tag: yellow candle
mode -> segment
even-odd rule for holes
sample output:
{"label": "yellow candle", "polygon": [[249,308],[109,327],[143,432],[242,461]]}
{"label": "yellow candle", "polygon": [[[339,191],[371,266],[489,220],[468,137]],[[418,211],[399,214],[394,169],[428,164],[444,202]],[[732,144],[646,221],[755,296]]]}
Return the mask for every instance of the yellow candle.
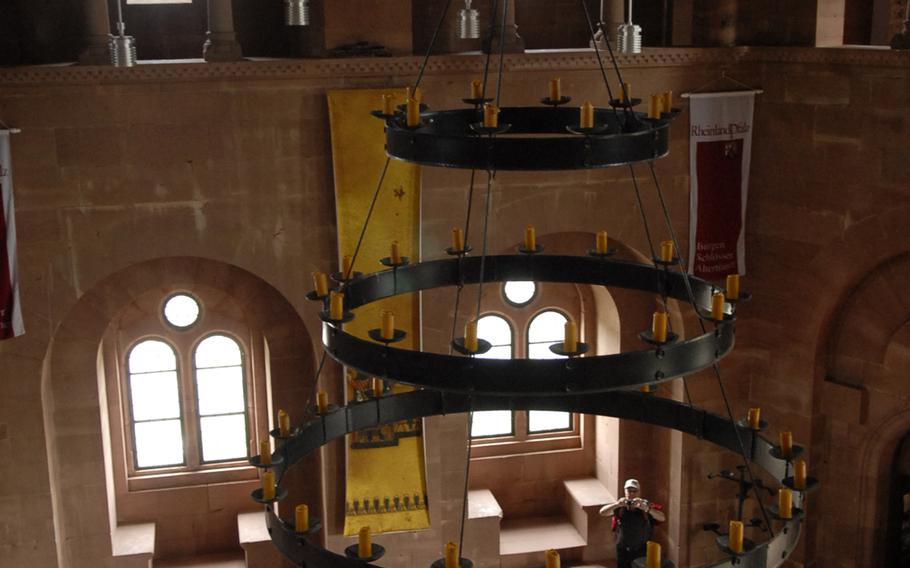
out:
{"label": "yellow candle", "polygon": [[660,342],[665,342],[667,337],[667,323],[668,321],[666,312],[654,312],[652,322],[652,336],[655,341]]}
{"label": "yellow candle", "polygon": [[599,231],[596,236],[596,252],[600,254],[604,254],[608,252],[608,235],[607,231]]}
{"label": "yellow candle", "polygon": [[408,98],[407,103],[407,107],[406,121],[408,127],[414,127],[420,125],[420,113],[419,104],[417,100],[413,98]]}
{"label": "yellow candle", "polygon": [[793,441],[792,436],[792,432],[784,431],[785,432],[780,432],[779,437],[781,453],[781,456],[785,458],[789,458],[792,452],[792,445]]}
{"label": "yellow candle", "polygon": [[640,387],[640,392],[645,393],[649,393],[653,391],[654,390],[653,386],[649,384],[645,384]]}
{"label": "yellow candle", "polygon": [[807,483],[807,465],[805,461],[801,459],[794,460],[794,487],[798,490],[805,490]]}
{"label": "yellow candle", "polygon": [[630,83],[622,83],[622,91],[620,96],[621,100],[627,102],[631,100],[632,96],[631,87]]}
{"label": "yellow candle", "polygon": [[328,393],[324,390],[320,389],[317,393],[317,409],[319,413],[325,413],[328,408]]}
{"label": "yellow candle", "polygon": [[305,504],[300,504],[295,509],[295,531],[299,533],[302,532],[307,532],[309,529],[309,519],[308,506]]}
{"label": "yellow candle", "polygon": [[524,248],[531,251],[536,250],[536,234],[535,229],[533,225],[527,225],[525,229],[524,242]]}
{"label": "yellow candle", "polygon": [[719,292],[715,292],[712,297],[712,303],[711,316],[713,320],[719,321],[723,320],[724,314],[724,307],[725,301],[723,293]]}
{"label": "yellow candle", "polygon": [[779,489],[778,498],[778,502],[779,516],[783,519],[792,519],[792,491],[788,488],[784,487]]}
{"label": "yellow candle", "polygon": [[464,250],[464,234],[462,229],[453,226],[452,233],[452,251],[460,252]]}
{"label": "yellow candle", "polygon": [[330,319],[337,321],[343,319],[343,301],[344,295],[342,292],[330,291]]}
{"label": "yellow candle", "polygon": [[748,411],[748,421],[750,429],[756,430],[760,428],[760,408],[750,408]]}
{"label": "yellow candle", "polygon": [[263,465],[271,465],[271,451],[270,442],[267,438],[260,441],[260,463]]}
{"label": "yellow candle", "polygon": [[270,500],[274,499],[276,494],[275,475],[272,470],[265,470],[262,475],[262,496],[263,500]]}
{"label": "yellow candle", "polygon": [[415,89],[409,86],[405,90],[406,98],[409,99],[413,98],[418,103],[422,103],[422,91],[419,87]]}
{"label": "yellow candle", "polygon": [[659,543],[651,541],[647,541],[646,558],[646,568],[661,568],[661,547]]}
{"label": "yellow candle", "polygon": [[662,99],[661,95],[651,95],[649,105],[648,117],[654,119],[660,118],[661,113]]}
{"label": "yellow candle", "polygon": [[352,255],[344,255],[342,259],[342,277],[347,278],[352,272]]}
{"label": "yellow candle", "polygon": [[397,240],[396,241],[392,241],[390,249],[390,260],[395,264],[401,264],[401,256],[399,244]]}
{"label": "yellow candle", "polygon": [[729,548],[734,552],[739,553],[743,552],[743,531],[744,529],[742,521],[731,520],[729,524],[729,536],[728,534]]}
{"label": "yellow candle", "polygon": [[583,128],[593,128],[594,124],[594,109],[592,104],[586,101],[580,108],[580,126]]}
{"label": "yellow candle", "polygon": [[546,568],[560,568],[561,562],[559,552],[553,549],[549,549],[546,553]]}
{"label": "yellow candle", "polygon": [[549,99],[552,101],[556,101],[560,100],[561,96],[561,85],[560,78],[554,78],[549,81]]}
{"label": "yellow candle", "polygon": [[289,416],[283,409],[279,409],[278,415],[279,423],[279,430],[280,436],[285,437],[289,436],[290,430],[290,421]]}
{"label": "yellow candle", "polygon": [[738,299],[740,294],[740,276],[737,274],[731,274],[726,277],[726,294],[727,298],[732,299]]}
{"label": "yellow candle", "polygon": [[662,93],[661,102],[661,112],[670,112],[672,107],[673,93],[672,91],[666,91]]}
{"label": "yellow candle", "polygon": [[384,389],[383,380],[375,376],[372,380],[372,388],[374,395],[378,397],[383,393]]}
{"label": "yellow candle", "polygon": [[485,103],[483,106],[483,126],[489,128],[494,128],[498,127],[498,109],[494,103]]}
{"label": "yellow candle", "polygon": [[328,285],[327,274],[320,272],[313,272],[312,274],[313,278],[315,291],[317,296],[322,297],[326,296],[328,293]]}
{"label": "yellow candle", "polygon": [[478,79],[474,79],[471,83],[471,99],[478,99],[482,98],[482,82]]}
{"label": "yellow candle", "polygon": [[394,313],[390,310],[382,310],[381,337],[384,339],[394,339]]}
{"label": "yellow candle", "polygon": [[458,548],[456,544],[452,542],[448,542],[445,547],[444,557],[445,559],[445,568],[459,568]]}
{"label": "yellow candle", "polygon": [[369,558],[372,554],[372,546],[369,526],[364,526],[359,530],[358,545],[358,556],[361,558]]}
{"label": "yellow candle", "polygon": [[672,262],[674,255],[674,245],[672,240],[665,240],[661,242],[660,249],[660,259],[664,262]]}
{"label": "yellow candle", "polygon": [[573,321],[567,321],[564,327],[564,342],[563,349],[568,352],[573,352],[577,351],[577,324]]}
{"label": "yellow candle", "polygon": [[382,95],[383,109],[383,114],[388,115],[394,114],[394,109],[393,96],[387,93]]}
{"label": "yellow candle", "polygon": [[477,320],[471,319],[465,325],[465,337],[464,344],[466,350],[472,353],[478,351],[477,326]]}

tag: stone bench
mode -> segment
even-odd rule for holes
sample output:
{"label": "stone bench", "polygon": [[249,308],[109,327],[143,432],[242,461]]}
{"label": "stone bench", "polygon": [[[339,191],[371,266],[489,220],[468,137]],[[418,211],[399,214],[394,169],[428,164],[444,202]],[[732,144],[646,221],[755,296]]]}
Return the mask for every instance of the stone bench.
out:
{"label": "stone bench", "polygon": [[611,536],[612,519],[605,517],[601,517],[598,512],[602,506],[615,502],[616,498],[597,478],[582,478],[584,479],[566,480],[563,483],[565,489],[564,510],[572,523],[585,540],[586,544],[582,557],[584,561],[607,560],[611,561],[615,560],[615,547]]}
{"label": "stone bench", "polygon": [[287,561],[274,545],[268,531],[265,514],[262,510],[257,512],[239,513],[237,517],[238,534],[240,546],[244,551],[246,568],[274,568],[288,565]]}
{"label": "stone bench", "polygon": [[492,493],[487,489],[469,490],[468,495],[467,518],[465,522],[465,549],[462,556],[473,560],[475,568],[498,568],[500,564],[500,527],[503,514],[502,510]]}
{"label": "stone bench", "polygon": [[113,560],[111,565],[115,568],[151,568],[155,549],[156,523],[141,523],[137,524],[118,525],[114,528],[111,535],[112,552]]}

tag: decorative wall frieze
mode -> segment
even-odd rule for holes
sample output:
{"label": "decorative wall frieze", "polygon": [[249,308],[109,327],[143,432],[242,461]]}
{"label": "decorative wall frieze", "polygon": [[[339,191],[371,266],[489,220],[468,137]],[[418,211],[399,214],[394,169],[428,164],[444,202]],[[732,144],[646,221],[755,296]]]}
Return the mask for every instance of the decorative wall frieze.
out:
{"label": "decorative wall frieze", "polygon": [[[131,68],[116,68],[107,66],[57,65],[8,68],[0,70],[0,86],[23,85],[90,83],[127,83],[240,79],[317,79],[325,77],[365,77],[412,76],[417,74],[423,58],[416,56],[407,57],[346,59],[251,59],[233,62],[206,63],[201,60],[145,63]],[[643,53],[635,55],[618,55],[618,63],[623,69],[688,66],[710,64],[733,64],[746,62],[832,64],[910,67],[910,62],[905,54],[886,49],[856,48],[791,48],[740,47],[730,48],[646,48]],[[565,70],[589,70],[599,68],[593,49],[579,50],[552,50],[506,55],[504,66],[507,71]],[[477,53],[431,56],[426,73],[431,74],[482,72],[486,56]],[[604,63],[609,64],[607,54],[601,53]]]}

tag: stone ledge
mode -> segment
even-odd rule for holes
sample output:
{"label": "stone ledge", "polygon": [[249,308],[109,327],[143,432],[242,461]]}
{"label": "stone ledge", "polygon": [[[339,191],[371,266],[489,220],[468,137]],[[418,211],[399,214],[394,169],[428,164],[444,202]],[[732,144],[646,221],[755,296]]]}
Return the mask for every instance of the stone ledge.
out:
{"label": "stone ledge", "polygon": [[112,530],[111,540],[113,561],[111,565],[117,568],[150,568],[155,550],[156,523],[135,524],[119,525]]}

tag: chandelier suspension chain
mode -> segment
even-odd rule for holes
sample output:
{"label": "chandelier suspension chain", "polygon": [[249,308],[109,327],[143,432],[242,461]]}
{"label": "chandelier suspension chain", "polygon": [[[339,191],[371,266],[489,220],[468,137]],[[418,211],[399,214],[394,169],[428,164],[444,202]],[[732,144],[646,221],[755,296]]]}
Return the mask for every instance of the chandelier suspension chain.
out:
{"label": "chandelier suspension chain", "polygon": [[439,20],[436,26],[429,45],[427,49],[418,74],[414,87],[415,97],[417,87],[419,87],[430,57],[432,51],[435,46],[439,33],[451,4],[451,0],[447,0]]}
{"label": "chandelier suspension chain", "polygon": [[[486,98],[487,87],[492,51],[490,48],[486,54],[482,82],[482,89],[481,98],[482,100]],[[492,42],[495,32],[495,15],[498,5],[498,0],[493,0],[491,5],[490,22],[488,29],[487,39],[488,45],[492,46]]]}
{"label": "chandelier suspension chain", "polygon": [[468,413],[466,455],[466,459],[462,505],[462,511],[460,523],[459,534],[458,553],[460,559],[463,551],[463,545],[465,521],[467,510],[470,467],[472,452],[472,446],[471,442],[474,412],[473,409]]}
{"label": "chandelier suspension chain", "polygon": [[[609,99],[613,101],[614,97],[608,79],[595,38],[595,33],[589,11],[584,0],[580,0],[581,5],[586,18],[591,44],[594,48],[595,54],[607,91]],[[616,72],[621,91],[624,92],[622,78],[609,41],[605,41],[609,50],[609,54]],[[634,118],[634,112],[631,111],[631,107],[624,108],[624,114],[629,118]],[[612,107],[614,115],[618,117],[618,113],[615,107]]]}
{"label": "chandelier suspension chain", "polygon": [[360,233],[357,244],[354,251],[350,265],[348,269],[348,273],[343,275],[343,280],[349,280],[358,255],[370,220],[387,172],[392,157],[387,157],[375,191]]}
{"label": "chandelier suspension chain", "polygon": [[[758,503],[768,531],[773,539],[774,534],[770,519],[755,483],[755,479],[743,440],[733,418],[732,408],[722,378],[718,361],[713,361],[712,366],[724,403],[727,415],[734,426],[734,433],[753,492]],[[670,214],[652,160],[649,164],[652,179],[654,183],[664,217],[675,248],[680,259],[680,265],[685,276],[688,274],[688,267],[684,256],[679,248],[679,242],[675,231],[672,225]],[[697,309],[694,295],[688,278],[684,277],[683,280],[685,284],[690,302],[697,315]],[[698,322],[703,334],[707,329],[702,319],[698,316]]]}
{"label": "chandelier suspension chain", "polygon": [[[316,394],[318,393],[318,381],[326,360],[327,353],[323,348],[321,359],[314,377],[313,385],[313,390],[310,394],[304,405],[304,409],[309,409],[311,405],[315,405],[314,399]],[[280,485],[288,469],[283,469],[280,473],[275,482]],[[308,421],[304,419],[301,419],[298,426],[298,429],[302,429]]]}
{"label": "chandelier suspension chain", "polygon": [[481,307],[482,294],[485,274],[485,267],[487,254],[488,240],[489,219],[491,215],[492,205],[492,189],[496,171],[488,170],[487,174],[488,176],[485,200],[485,208],[481,250],[479,279],[478,286],[477,301],[475,315],[475,319],[479,319]]}
{"label": "chandelier suspension chain", "polygon": [[[467,241],[470,227],[474,189],[474,185],[476,170],[472,168],[467,202],[465,222],[463,233],[464,237],[464,245],[467,246]],[[458,317],[461,295],[464,287],[464,283],[459,283],[456,287],[456,291],[453,312],[453,317],[449,348],[449,355],[452,355],[453,349],[453,344],[457,328]],[[460,263],[463,259],[463,255],[458,257]]]}
{"label": "chandelier suspension chain", "polygon": [[[502,19],[499,38],[499,67],[495,103],[499,108],[502,83],[504,63],[505,30],[509,4],[508,0],[503,1]],[[489,49],[492,51],[492,41]]]}

